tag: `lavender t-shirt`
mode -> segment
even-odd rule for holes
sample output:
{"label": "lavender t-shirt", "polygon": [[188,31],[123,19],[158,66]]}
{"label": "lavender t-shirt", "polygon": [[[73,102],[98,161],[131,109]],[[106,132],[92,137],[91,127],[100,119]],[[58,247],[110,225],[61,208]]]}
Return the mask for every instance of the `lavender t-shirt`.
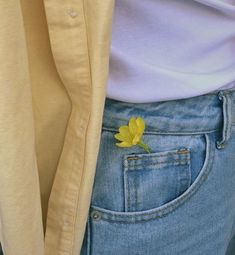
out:
{"label": "lavender t-shirt", "polygon": [[122,101],[139,103],[187,98],[226,88],[234,87],[235,82],[235,0],[146,0],[142,1],[134,0],[116,0],[114,11],[112,36],[110,60],[110,70],[107,88],[107,97]]}

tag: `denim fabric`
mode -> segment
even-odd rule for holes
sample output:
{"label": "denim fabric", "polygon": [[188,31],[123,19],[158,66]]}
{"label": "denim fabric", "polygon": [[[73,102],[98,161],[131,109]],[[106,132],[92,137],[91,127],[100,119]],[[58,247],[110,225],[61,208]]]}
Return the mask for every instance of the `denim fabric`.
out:
{"label": "denim fabric", "polygon": [[[89,216],[81,254],[86,255],[228,255],[235,255],[235,91],[225,90],[218,93],[212,93],[196,97],[171,101],[147,103],[128,103],[106,98],[103,121],[101,140],[93,189]],[[120,148],[115,145],[117,141],[114,137],[120,125],[127,125],[128,121],[131,116],[140,116],[145,120],[146,126],[142,140],[152,148],[152,153],[146,153],[141,147]]]}

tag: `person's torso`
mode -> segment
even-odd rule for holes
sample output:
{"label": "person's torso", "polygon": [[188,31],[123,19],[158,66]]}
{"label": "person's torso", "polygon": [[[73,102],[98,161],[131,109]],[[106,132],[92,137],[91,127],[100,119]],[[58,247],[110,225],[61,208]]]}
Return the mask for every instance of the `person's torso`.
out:
{"label": "person's torso", "polygon": [[208,0],[202,1],[186,0],[182,1],[174,0],[148,0],[143,2],[131,0],[116,0],[113,22],[113,30],[110,60],[110,70],[106,97],[129,102],[146,102],[168,100],[191,97],[224,88],[232,87],[235,79],[235,60],[234,56],[235,46],[235,0]]}

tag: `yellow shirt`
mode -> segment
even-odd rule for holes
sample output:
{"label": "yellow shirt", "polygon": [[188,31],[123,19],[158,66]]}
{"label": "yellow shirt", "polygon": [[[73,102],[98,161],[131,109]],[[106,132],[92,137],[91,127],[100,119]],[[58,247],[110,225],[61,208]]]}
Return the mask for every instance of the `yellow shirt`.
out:
{"label": "yellow shirt", "polygon": [[112,20],[114,0],[43,0],[0,0],[0,144],[0,240],[5,255],[79,255],[84,235],[99,148],[103,111],[106,93]]}

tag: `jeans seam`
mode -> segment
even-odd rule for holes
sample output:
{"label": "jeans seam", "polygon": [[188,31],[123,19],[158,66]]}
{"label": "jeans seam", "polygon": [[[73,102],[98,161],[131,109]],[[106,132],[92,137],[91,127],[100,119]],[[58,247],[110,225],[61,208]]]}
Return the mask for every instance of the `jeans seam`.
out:
{"label": "jeans seam", "polygon": [[178,149],[177,149],[173,151],[157,152],[153,152],[149,154],[143,153],[145,154],[136,153],[124,155],[126,156],[126,160],[132,160],[134,159],[131,159],[127,158],[131,156],[136,156],[140,158],[136,159],[135,160],[136,161],[142,158],[157,158],[155,159],[160,158],[168,157],[170,155],[175,155],[179,158],[187,158],[189,153],[189,150],[187,153],[181,154],[178,153]]}
{"label": "jeans seam", "polygon": [[[203,135],[207,133],[212,133],[222,130],[219,128],[215,129],[213,129],[197,131],[186,131],[182,132],[174,131],[161,131],[145,130],[143,134],[156,135],[189,135]],[[107,131],[115,133],[118,132],[118,129],[110,127],[102,127],[103,132],[104,131]],[[234,123],[233,122],[231,126],[235,126],[235,121]]]}
{"label": "jeans seam", "polygon": [[89,218],[88,220],[88,224],[87,228],[88,226],[87,239],[87,255],[91,255],[91,243],[92,245],[91,239],[91,235],[92,237],[91,232],[91,223]]}
{"label": "jeans seam", "polygon": [[125,205],[124,210],[125,212],[129,211],[129,187],[127,175],[128,164],[127,159],[124,158],[123,164],[124,168],[123,171],[124,169],[123,173],[124,179],[124,207]]}
{"label": "jeans seam", "polygon": [[189,159],[184,159],[186,160],[176,160],[172,162],[170,161],[164,161],[156,163],[147,164],[143,163],[141,164],[129,165],[128,170],[132,170],[131,171],[142,169],[143,166],[147,167],[156,166],[162,166],[158,169],[160,169],[167,166],[172,166],[176,165],[174,166],[181,165],[188,165],[189,163]]}

